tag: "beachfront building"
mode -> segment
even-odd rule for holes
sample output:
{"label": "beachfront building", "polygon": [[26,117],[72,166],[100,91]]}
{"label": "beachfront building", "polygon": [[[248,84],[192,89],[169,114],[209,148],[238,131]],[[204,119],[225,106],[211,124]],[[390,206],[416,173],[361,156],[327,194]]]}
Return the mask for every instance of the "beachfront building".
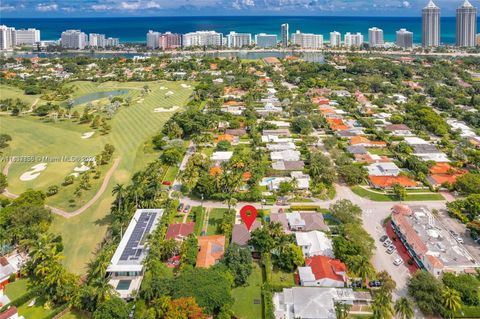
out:
{"label": "beachfront building", "polygon": [[106,39],[105,34],[101,34],[91,33],[89,35],[89,46],[91,47],[100,48],[104,48],[106,45]]}
{"label": "beachfront building", "polygon": [[162,33],[151,30],[150,29],[146,35],[147,47],[147,48],[152,49],[157,49],[159,46],[159,39],[161,34]]}
{"label": "beachfront building", "polygon": [[364,39],[363,35],[359,32],[355,33],[357,34],[352,34],[349,32],[347,32],[344,37],[344,43],[346,47],[355,47],[359,48],[363,45]]}
{"label": "beachfront building", "polygon": [[409,49],[413,47],[413,33],[403,28],[397,31],[396,32],[396,44],[397,46],[405,49]]}
{"label": "beachfront building", "polygon": [[183,47],[202,46],[222,46],[223,42],[223,35],[214,31],[195,31],[197,32],[192,32],[184,34],[182,40]]}
{"label": "beachfront building", "polygon": [[330,32],[330,47],[337,47],[341,46],[341,36],[340,32],[334,31],[332,32]]}
{"label": "beachfront building", "polygon": [[147,238],[156,228],[159,223],[164,211],[163,209],[137,209],[116,250],[107,269],[107,274],[110,278],[109,283],[118,292],[120,297],[124,299],[131,299],[134,292],[138,292],[144,275],[144,260],[148,254]]}
{"label": "beachfront building", "polygon": [[477,46],[480,46],[480,34],[479,32],[476,36],[476,42],[475,42]]}
{"label": "beachfront building", "polygon": [[429,209],[425,206],[417,206],[395,205],[392,209],[391,225],[393,230],[407,250],[407,251],[419,268],[427,271],[437,277],[447,272],[460,273],[475,273],[475,268],[479,267],[480,265],[460,243],[438,222]]}
{"label": "beachfront building", "polygon": [[178,48],[182,46],[182,35],[177,33],[165,32],[159,36],[159,48],[163,50],[169,50]]}
{"label": "beachfront building", "polygon": [[289,38],[289,27],[288,23],[286,23],[281,25],[281,38],[283,48],[288,46]]}
{"label": "beachfront building", "polygon": [[110,37],[106,39],[106,47],[118,47],[120,44],[119,38],[114,38]]}
{"label": "beachfront building", "polygon": [[383,30],[376,27],[371,27],[373,28],[369,28],[368,33],[369,41],[369,45],[371,48],[374,47],[380,47],[384,45],[384,34]]}
{"label": "beachfront building", "polygon": [[38,30],[34,28],[31,28],[27,29],[19,29],[14,31],[15,35],[15,44],[18,45],[34,45],[39,42],[40,42],[40,30]]}
{"label": "beachfront building", "polygon": [[81,50],[85,48],[88,44],[88,39],[87,35],[83,32],[79,30],[67,30],[61,33],[60,45],[65,48],[70,49],[79,49]]}
{"label": "beachfront building", "polygon": [[8,27],[4,25],[0,25],[0,50],[9,50],[13,48],[16,44],[15,33],[15,28],[11,27]]}
{"label": "beachfront building", "polygon": [[436,6],[433,0],[430,0],[426,7],[422,11],[422,47],[434,47],[439,46],[440,42],[440,7]]}
{"label": "beachfront building", "polygon": [[299,46],[300,48],[315,49],[319,49],[323,47],[323,35],[317,34],[305,33],[301,33],[301,32],[297,30],[296,33],[292,34],[292,44]]}
{"label": "beachfront building", "polygon": [[273,34],[269,34],[261,33],[256,35],[255,36],[255,42],[258,47],[267,48],[272,48],[276,47],[277,43],[277,35]]}
{"label": "beachfront building", "polygon": [[456,45],[462,47],[471,47],[475,46],[475,37],[477,30],[477,11],[475,7],[468,1],[470,0],[465,0],[461,7],[457,8],[456,13]]}
{"label": "beachfront building", "polygon": [[246,46],[250,46],[252,42],[252,38],[250,33],[237,33],[233,31],[232,31],[226,36],[227,40],[227,46],[230,48],[241,48]]}

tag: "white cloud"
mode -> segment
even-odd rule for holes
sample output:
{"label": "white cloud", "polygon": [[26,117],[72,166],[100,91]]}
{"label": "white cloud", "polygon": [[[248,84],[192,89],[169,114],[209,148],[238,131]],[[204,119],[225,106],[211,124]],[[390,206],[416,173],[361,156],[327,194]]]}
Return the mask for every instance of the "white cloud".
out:
{"label": "white cloud", "polygon": [[158,3],[154,1],[150,1],[146,3],[145,6],[148,9],[160,9],[161,7],[162,6]]}
{"label": "white cloud", "polygon": [[112,7],[108,5],[100,4],[96,5],[92,5],[91,8],[92,10],[97,11],[104,11],[112,9]]}
{"label": "white cloud", "polygon": [[0,6],[0,12],[7,12],[14,11],[15,9],[15,7],[11,5],[3,5],[5,6]]}
{"label": "white cloud", "polygon": [[36,10],[42,12],[57,11],[58,9],[58,5],[53,3],[49,4],[48,4],[41,3],[36,6]]}
{"label": "white cloud", "polygon": [[409,8],[411,6],[409,2],[410,1],[404,1],[403,0],[402,5],[404,8]]}
{"label": "white cloud", "polygon": [[120,7],[121,9],[126,10],[138,10],[140,7],[140,3],[138,2],[121,2]]}

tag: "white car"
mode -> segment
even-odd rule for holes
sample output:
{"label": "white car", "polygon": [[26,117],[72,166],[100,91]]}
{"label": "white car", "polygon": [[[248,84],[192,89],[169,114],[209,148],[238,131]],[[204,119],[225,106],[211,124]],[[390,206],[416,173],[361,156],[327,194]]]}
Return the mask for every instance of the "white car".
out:
{"label": "white car", "polygon": [[458,243],[463,244],[464,242],[463,238],[459,237],[456,238],[456,239]]}
{"label": "white car", "polygon": [[399,266],[399,265],[403,264],[403,260],[400,258],[396,258],[393,263],[395,266]]}

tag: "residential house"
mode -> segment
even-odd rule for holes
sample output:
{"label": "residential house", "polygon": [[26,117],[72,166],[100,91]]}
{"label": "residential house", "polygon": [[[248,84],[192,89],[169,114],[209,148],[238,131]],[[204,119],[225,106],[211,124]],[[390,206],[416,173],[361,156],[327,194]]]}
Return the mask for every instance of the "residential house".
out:
{"label": "residential house", "polygon": [[309,175],[304,173],[301,171],[292,171],[290,174],[291,178],[295,180],[296,182],[296,188],[300,190],[308,190],[310,186],[310,180],[311,180]]}
{"label": "residential house", "polygon": [[314,256],[305,259],[305,267],[298,267],[298,272],[301,286],[326,287],[333,287],[344,288],[347,282],[347,274],[346,276],[347,269],[346,265],[339,260],[324,256]]}
{"label": "residential house", "polygon": [[284,288],[282,292],[274,293],[273,302],[275,310],[275,319],[336,319],[335,304],[339,302],[353,305],[356,299],[353,290],[349,288],[303,287],[294,287],[290,288]]}
{"label": "residential house", "polygon": [[296,145],[292,142],[288,142],[284,143],[270,143],[266,145],[267,149],[270,151],[279,152],[279,151],[288,150],[294,150],[296,149]]}
{"label": "residential house", "polygon": [[442,163],[450,162],[447,155],[444,153],[438,150],[435,145],[429,144],[414,144],[413,146],[412,144],[413,151],[413,155],[419,158],[424,161],[444,162]]}
{"label": "residential house", "polygon": [[467,171],[452,167],[447,163],[437,163],[430,168],[430,175],[426,177],[433,187],[439,187],[446,183],[451,185],[455,183],[457,178],[467,173]]}
{"label": "residential house", "polygon": [[229,161],[232,156],[233,156],[233,152],[231,151],[217,151],[213,153],[211,157],[211,160],[215,162],[224,162]]}
{"label": "residential house", "polygon": [[397,136],[412,136],[413,134],[410,129],[409,127],[404,124],[388,124],[390,125],[386,125],[384,128],[385,131],[391,132],[392,135]]}
{"label": "residential house", "polygon": [[377,163],[374,163],[367,166],[368,174],[370,176],[398,176],[400,172],[400,169],[394,163],[390,162],[381,162]]}
{"label": "residential house", "polygon": [[238,128],[240,129],[227,129],[225,130],[225,134],[228,134],[234,136],[240,137],[246,135],[246,129],[242,128]]}
{"label": "residential house", "polygon": [[289,230],[294,231],[305,231],[307,232],[316,230],[323,231],[329,231],[329,227],[324,223],[323,215],[319,213],[313,212],[293,212],[291,213],[285,213],[287,222],[288,222],[288,226]]}
{"label": "residential house", "polygon": [[213,235],[211,236],[204,236],[198,237],[199,252],[198,253],[196,263],[196,267],[207,268],[216,264],[223,258],[225,249],[225,235]]}
{"label": "residential house", "polygon": [[290,136],[291,134],[289,130],[289,129],[284,128],[282,129],[278,128],[280,129],[265,129],[262,131],[262,135],[267,136]]}
{"label": "residential house", "polygon": [[318,231],[312,231],[308,232],[296,232],[295,234],[297,246],[301,247],[304,257],[319,256],[317,255],[327,256],[334,258],[332,241],[327,237],[325,233]]}
{"label": "residential house", "polygon": [[233,226],[231,243],[233,244],[234,243],[242,247],[247,247],[248,245],[248,241],[250,240],[251,236],[251,231],[255,230],[256,229],[261,228],[261,222],[257,220],[255,220],[252,225],[249,231],[248,229],[247,229],[245,224],[244,223],[236,224]]}
{"label": "residential house", "polygon": [[139,291],[143,277],[145,268],[143,263],[148,254],[147,238],[156,228],[159,223],[164,211],[163,209],[137,209],[118,246],[108,266],[106,271],[109,278],[109,283],[117,292],[122,299],[131,299],[134,292]]}
{"label": "residential house", "polygon": [[363,154],[361,155],[366,154],[368,153],[368,149],[365,146],[361,145],[351,145],[347,146],[347,152],[354,155]]}
{"label": "residential house", "polygon": [[0,286],[5,285],[9,282],[9,279],[12,274],[18,274],[23,266],[27,262],[28,255],[24,253],[19,253],[15,251],[12,253],[5,256],[0,257]]}
{"label": "residential house", "polygon": [[400,175],[398,176],[370,176],[368,177],[370,185],[375,188],[382,189],[389,189],[393,187],[393,186],[397,184],[406,188],[413,188],[417,186],[417,183],[413,180],[406,176],[402,176]]}
{"label": "residential house", "polygon": [[177,241],[182,241],[194,232],[195,223],[193,222],[190,222],[186,223],[182,223],[170,224],[167,230],[165,238],[167,240],[173,239]]}
{"label": "residential house", "polygon": [[382,141],[372,141],[364,137],[360,136],[355,136],[350,139],[350,145],[356,146],[360,146],[376,148],[380,148],[385,147],[387,146],[386,142]]}
{"label": "residential house", "polygon": [[373,154],[368,153],[366,154],[354,154],[355,161],[359,163],[373,164],[374,163],[388,163],[393,161],[389,158],[390,157]]}
{"label": "residential house", "polygon": [[25,319],[24,316],[20,316],[18,313],[18,309],[14,306],[12,306],[2,313],[0,313],[0,319]]}

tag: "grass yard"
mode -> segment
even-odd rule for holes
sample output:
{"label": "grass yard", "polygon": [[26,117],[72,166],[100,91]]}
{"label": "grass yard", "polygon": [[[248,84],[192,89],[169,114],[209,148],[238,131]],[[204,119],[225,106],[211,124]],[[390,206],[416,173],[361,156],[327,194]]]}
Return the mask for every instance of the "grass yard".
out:
{"label": "grass yard", "polygon": [[295,286],[295,282],[293,273],[288,273],[278,269],[275,269],[272,271],[271,284],[275,289],[281,288],[279,287],[286,288],[287,288]]}
{"label": "grass yard", "polygon": [[[375,201],[385,202],[392,201],[398,201],[397,197],[391,194],[382,194],[375,192],[370,191],[363,188],[359,186],[355,186],[351,188],[354,193],[362,197]],[[420,194],[412,193],[407,195],[405,201],[425,201],[444,200],[444,198],[441,194],[437,193]]]}
{"label": "grass yard", "polygon": [[[159,81],[147,83],[151,90],[141,101],[139,97],[145,82],[130,82],[126,83],[106,82],[101,84],[86,82],[73,82],[78,88],[73,97],[96,92],[127,89],[134,100],[129,107],[122,106],[110,122],[112,129],[108,135],[102,136],[97,131],[90,139],[82,139],[81,134],[94,131],[90,126],[80,124],[67,120],[48,123],[38,117],[28,116],[17,118],[6,116],[1,117],[2,125],[2,132],[11,135],[13,139],[9,148],[5,150],[4,155],[40,155],[50,156],[73,155],[98,155],[106,143],[114,145],[116,149],[112,159],[121,158],[119,166],[113,175],[105,192],[91,207],[80,215],[67,219],[56,216],[51,231],[62,235],[65,248],[65,264],[70,271],[82,273],[96,246],[103,238],[107,225],[104,219],[109,211],[112,200],[111,191],[116,183],[128,184],[131,175],[158,157],[158,153],[146,152],[145,143],[160,129],[173,112],[155,113],[154,109],[158,107],[167,109],[176,106],[185,106],[193,88],[182,88],[180,82]],[[77,163],[48,163],[46,168],[35,180],[27,182],[20,181],[19,177],[33,165],[39,163],[13,163],[10,168],[8,176],[9,190],[14,193],[20,193],[29,188],[45,190],[51,185],[60,185],[65,177],[72,172]],[[71,211],[75,208],[69,207],[68,199],[73,198],[73,192],[63,190],[46,201],[67,211]],[[164,97],[168,89],[175,93],[169,97]],[[159,90],[163,85],[167,90]]]}
{"label": "grass yard", "polygon": [[257,263],[254,263],[254,267],[252,273],[249,277],[247,282],[247,286],[234,288],[232,291],[232,295],[234,299],[234,303],[232,309],[236,317],[240,319],[253,319],[262,318],[262,306],[261,301],[262,297],[261,293],[262,279],[262,271],[260,267]]}
{"label": "grass yard", "polygon": [[391,156],[394,154],[387,148],[370,148],[368,149],[369,153],[382,156]]}
{"label": "grass yard", "polygon": [[167,171],[163,179],[163,181],[167,181],[173,183],[177,174],[179,170],[180,169],[176,166],[170,166]]}
{"label": "grass yard", "polygon": [[35,305],[31,307],[27,307],[30,301],[28,301],[19,307],[18,308],[18,314],[25,317],[25,319],[40,319],[45,317],[54,311],[54,309],[46,309],[44,308],[44,304],[45,300],[42,299],[37,297]]}
{"label": "grass yard", "polygon": [[223,219],[224,213],[228,211],[228,209],[224,208],[214,208],[210,210],[209,215],[208,226],[206,235],[210,235],[221,234],[218,232],[218,228],[221,223],[222,219]]}
{"label": "grass yard", "polygon": [[75,310],[71,310],[61,317],[61,319],[89,319],[92,317],[88,315],[81,312]]}
{"label": "grass yard", "polygon": [[194,208],[193,206],[188,217],[187,221],[193,221],[195,222],[194,233],[198,236],[199,236],[202,230],[202,226],[204,221],[205,214],[205,210],[203,207],[199,206],[195,206]]}
{"label": "grass yard", "polygon": [[28,283],[29,283],[28,279],[17,279],[16,281],[8,284],[5,288],[5,293],[10,300],[11,301],[18,298],[28,292]]}

